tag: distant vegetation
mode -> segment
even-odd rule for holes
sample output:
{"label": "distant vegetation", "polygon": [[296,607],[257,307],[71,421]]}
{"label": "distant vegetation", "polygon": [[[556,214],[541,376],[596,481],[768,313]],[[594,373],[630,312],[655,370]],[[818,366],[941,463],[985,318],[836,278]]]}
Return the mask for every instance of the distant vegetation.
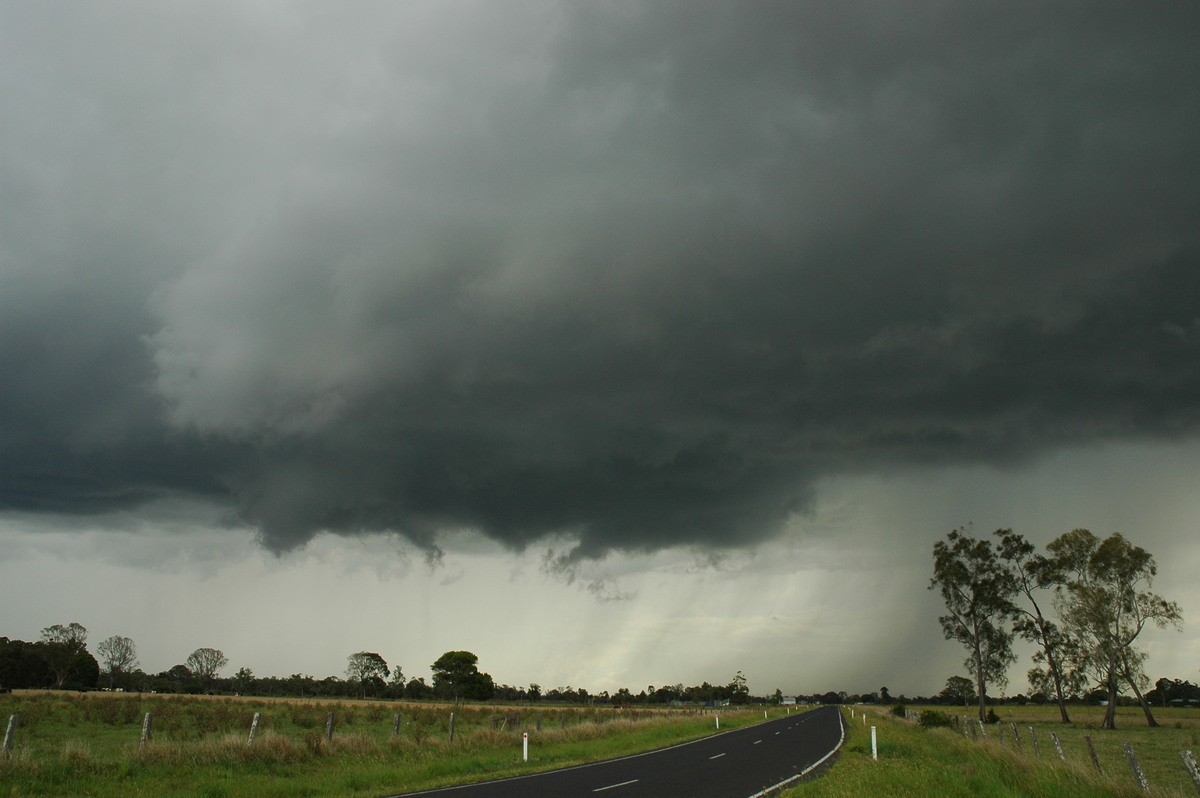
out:
{"label": "distant vegetation", "polygon": [[[113,636],[97,645],[98,659],[87,650],[87,630],[78,623],[48,627],[36,643],[0,637],[0,690],[57,688],[75,690],[96,689],[165,694],[200,694],[337,699],[348,698],[423,701],[487,701],[556,705],[656,706],[667,705],[775,705],[786,701],[781,689],[766,696],[751,695],[741,670],[727,684],[649,686],[636,692],[623,688],[611,693],[567,686],[546,689],[536,682],[523,687],[494,683],[490,675],[477,669],[478,658],[470,652],[447,652],[431,666],[432,684],[422,677],[406,678],[401,666],[390,667],[379,653],[362,651],[348,655],[345,676],[314,677],[298,673],[285,677],[255,675],[248,667],[240,667],[231,677],[219,674],[229,663],[220,649],[198,648],[184,662],[158,674],[147,674],[139,668],[135,642],[127,637]],[[892,695],[887,687],[868,692],[827,691],[793,696],[799,704],[965,704],[975,697],[975,684],[963,676],[951,676],[942,692],[932,696]],[[1162,678],[1143,697],[1156,706],[1193,706],[1200,697],[1200,687],[1187,680]],[[1053,700],[1043,692],[1002,698],[986,697],[989,705],[1039,703]],[[1067,696],[1067,704],[1096,703],[1101,693],[1086,690]],[[1118,706],[1136,700],[1119,694]]]}
{"label": "distant vegetation", "polygon": [[[30,642],[0,637],[0,689],[58,688],[76,690],[107,689],[127,692],[249,695],[291,697],[359,698],[531,702],[625,705],[660,704],[719,704],[778,703],[784,698],[778,689],[772,697],[750,697],[746,678],[739,670],[728,684],[650,686],[636,693],[626,688],[592,694],[584,688],[560,687],[545,689],[536,682],[524,687],[495,684],[491,675],[478,669],[478,656],[468,651],[448,651],[431,664],[432,684],[423,677],[406,678],[400,665],[391,668],[379,653],[362,651],[348,655],[345,677],[330,676],[320,679],[299,673],[286,677],[256,676],[250,668],[241,667],[229,678],[219,674],[230,663],[222,650],[204,647],[194,650],[184,662],[154,675],[139,669],[135,643],[128,637],[114,636],[98,644],[99,660],[87,650],[87,629],[75,622],[44,628],[40,641]],[[846,694],[829,693],[834,702],[842,700]]]}

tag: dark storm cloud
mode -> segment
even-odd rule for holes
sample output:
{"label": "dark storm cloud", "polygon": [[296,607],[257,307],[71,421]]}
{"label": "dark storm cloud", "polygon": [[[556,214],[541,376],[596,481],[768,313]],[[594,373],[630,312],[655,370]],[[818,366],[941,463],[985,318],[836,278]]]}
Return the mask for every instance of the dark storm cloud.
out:
{"label": "dark storm cloud", "polygon": [[[473,528],[519,548],[556,532],[579,537],[574,557],[683,544],[737,546],[764,539],[808,505],[821,475],[902,465],[1031,457],[1064,444],[1117,437],[1194,435],[1200,394],[1200,244],[1197,240],[1200,68],[1193,10],[1104,5],[626,4],[366,6],[339,17],[301,5],[284,20],[261,8],[185,20],[137,6],[124,18],[159,33],[128,52],[87,40],[98,74],[87,77],[91,113],[52,98],[70,89],[70,52],[53,71],[43,49],[19,49],[5,91],[47,118],[12,122],[2,167],[22,190],[6,194],[0,273],[5,393],[0,405],[7,507],[97,510],[175,491],[223,497],[278,550],[301,544],[318,531],[397,530],[433,551],[438,529]],[[62,44],[80,32],[25,20],[20,30]],[[91,124],[80,133],[41,138],[39,130],[77,116]],[[144,159],[126,149],[138,134],[151,142]]]}

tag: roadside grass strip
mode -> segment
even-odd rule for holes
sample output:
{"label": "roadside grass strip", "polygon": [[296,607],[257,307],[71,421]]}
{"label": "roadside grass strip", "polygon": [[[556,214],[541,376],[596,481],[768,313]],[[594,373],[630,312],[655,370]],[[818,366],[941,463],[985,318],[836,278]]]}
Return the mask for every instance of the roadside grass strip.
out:
{"label": "roadside grass strip", "polygon": [[[788,798],[857,798],[864,795],[913,796],[981,796],[1049,798],[1146,798],[1179,798],[1197,795],[1178,753],[1194,745],[1197,719],[1187,709],[1177,728],[1176,719],[1166,712],[1158,729],[1135,726],[1142,713],[1119,715],[1124,727],[1104,732],[1089,728],[1091,713],[1080,707],[1077,722],[1069,726],[1045,722],[1050,717],[1037,708],[1022,714],[1019,706],[1002,713],[1002,723],[988,727],[988,739],[973,739],[952,728],[926,728],[888,714],[885,708],[854,707],[845,709],[847,738],[835,765],[820,779],[801,782],[780,794]],[[1131,739],[1151,784],[1149,790],[1143,790],[1134,779],[1122,745]],[[1101,762],[1101,772],[1097,772],[1086,752],[1085,734],[1092,737]],[[1062,740],[1066,761],[1060,760],[1051,743],[1050,732],[1056,732]],[[878,730],[878,761],[872,758],[870,728],[873,724]],[[1015,723],[1026,736],[1019,747],[1012,739],[1010,723]],[[1030,724],[1038,730],[1039,750],[1035,752],[1027,729]],[[1006,740],[1001,740],[1000,727],[1010,729]]]}

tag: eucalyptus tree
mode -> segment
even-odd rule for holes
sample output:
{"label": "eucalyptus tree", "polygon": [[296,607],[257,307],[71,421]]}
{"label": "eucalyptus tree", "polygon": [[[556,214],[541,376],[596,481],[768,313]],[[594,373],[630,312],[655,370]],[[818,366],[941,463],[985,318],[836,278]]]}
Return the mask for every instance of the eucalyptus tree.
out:
{"label": "eucalyptus tree", "polygon": [[1102,728],[1115,729],[1115,710],[1121,682],[1125,682],[1135,694],[1150,726],[1158,726],[1142,689],[1148,682],[1143,671],[1145,655],[1134,644],[1147,625],[1181,627],[1182,614],[1178,604],[1167,600],[1150,590],[1157,568],[1154,558],[1145,550],[1132,544],[1117,532],[1102,541],[1088,530],[1076,529],[1051,542],[1047,548],[1070,577],[1060,594],[1059,607],[1064,626],[1077,645],[1075,656],[1077,667],[1088,674],[1107,692],[1108,704]]}
{"label": "eucalyptus tree", "polygon": [[986,720],[986,692],[989,683],[1001,686],[1007,684],[1007,667],[1016,660],[1012,650],[1013,632],[1007,622],[1016,610],[1013,600],[1017,587],[1017,580],[989,539],[974,539],[962,528],[949,532],[945,541],[938,541],[933,548],[934,572],[928,589],[939,589],[947,609],[947,614],[939,617],[945,637],[963,643],[968,653],[964,663],[974,678],[980,721]]}
{"label": "eucalyptus tree", "polygon": [[86,649],[87,629],[77,622],[72,622],[66,625],[57,624],[41,629],[41,641],[48,644],[68,646],[74,653]]}
{"label": "eucalyptus tree", "polygon": [[389,667],[380,654],[372,652],[361,651],[348,656],[348,665],[346,671],[348,681],[358,685],[358,692],[360,697],[365,698],[369,687],[381,687],[390,673]]}
{"label": "eucalyptus tree", "polygon": [[[77,622],[71,622],[66,625],[56,624],[42,629],[40,644],[43,656],[54,677],[54,687],[62,688],[79,676],[87,660],[91,660],[91,667],[98,670],[96,663],[86,649],[87,629]],[[89,683],[95,684],[94,676]]]}
{"label": "eucalyptus tree", "polygon": [[975,686],[971,679],[958,675],[954,675],[947,678],[945,686],[940,694],[947,702],[956,703],[961,700],[966,708],[975,693]]}
{"label": "eucalyptus tree", "polygon": [[1080,679],[1064,671],[1063,664],[1068,641],[1061,627],[1043,612],[1039,596],[1062,587],[1067,580],[1063,564],[1057,559],[1036,553],[1036,547],[1010,529],[1001,529],[994,533],[999,539],[999,555],[1006,563],[1015,581],[1016,593],[1023,598],[1024,603],[1015,603],[1012,618],[1014,631],[1025,639],[1038,645],[1039,649],[1033,657],[1037,666],[1028,673],[1029,681],[1036,691],[1050,693],[1055,697],[1063,723],[1070,723],[1065,694],[1068,690],[1073,692],[1081,686]]}
{"label": "eucalyptus tree", "polygon": [[118,635],[114,635],[98,643],[97,649],[109,678],[109,688],[115,687],[115,682],[120,675],[132,672],[138,666],[138,661],[135,642],[129,637]]}
{"label": "eucalyptus tree", "polygon": [[207,688],[218,672],[228,664],[228,658],[219,650],[211,648],[198,648],[185,660],[185,665],[188,670],[194,676]]}

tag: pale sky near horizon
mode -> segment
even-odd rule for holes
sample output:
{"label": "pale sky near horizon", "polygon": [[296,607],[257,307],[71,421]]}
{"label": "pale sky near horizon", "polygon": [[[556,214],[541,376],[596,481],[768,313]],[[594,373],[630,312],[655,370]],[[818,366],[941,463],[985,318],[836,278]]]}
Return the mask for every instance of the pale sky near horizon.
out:
{"label": "pale sky near horizon", "polygon": [[[934,693],[961,667],[962,649],[941,639],[938,596],[927,590],[933,543],[955,527],[1014,528],[1039,545],[1075,527],[1124,534],[1158,558],[1157,591],[1183,605],[1185,628],[1145,634],[1149,675],[1196,680],[1200,493],[1200,57],[1200,8],[1106,3],[456,2],[0,3],[0,635],[31,640],[52,623],[83,622],[92,646],[113,633],[135,638],[144,670],[163,671],[204,645],[263,675],[342,674],[347,654],[371,649],[418,677],[443,650],[471,649],[498,682],[608,690],[748,677],[752,691]],[[1025,656],[1013,667],[1008,693],[1024,691]]]}

